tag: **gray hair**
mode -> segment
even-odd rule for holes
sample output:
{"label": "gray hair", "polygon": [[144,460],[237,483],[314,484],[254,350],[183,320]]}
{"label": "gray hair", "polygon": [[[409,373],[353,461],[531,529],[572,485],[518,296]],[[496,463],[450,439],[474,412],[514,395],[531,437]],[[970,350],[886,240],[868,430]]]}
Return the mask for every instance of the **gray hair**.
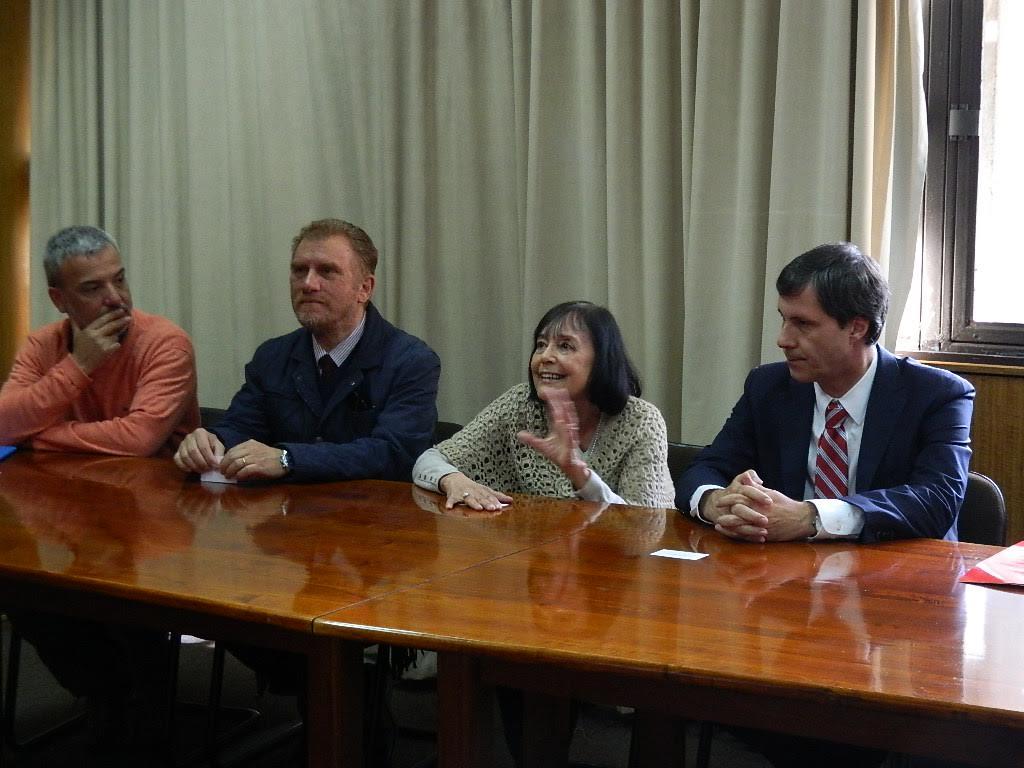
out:
{"label": "gray hair", "polygon": [[86,225],[76,225],[62,229],[51,237],[47,242],[43,264],[48,284],[52,287],[58,285],[61,268],[67,259],[81,255],[92,256],[110,247],[119,252],[118,244],[110,234],[99,228]]}

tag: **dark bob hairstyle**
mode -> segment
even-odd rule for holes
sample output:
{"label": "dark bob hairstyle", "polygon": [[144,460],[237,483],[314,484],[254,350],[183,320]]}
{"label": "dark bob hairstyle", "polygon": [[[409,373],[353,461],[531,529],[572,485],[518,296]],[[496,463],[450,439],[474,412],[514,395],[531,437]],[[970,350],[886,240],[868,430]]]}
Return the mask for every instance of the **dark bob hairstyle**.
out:
{"label": "dark bob hairstyle", "polygon": [[[559,304],[547,311],[538,323],[533,335],[533,340],[550,335],[563,328],[588,331],[594,348],[594,359],[587,390],[588,399],[604,413],[617,416],[624,409],[630,395],[641,396],[640,380],[626,353],[624,341],[619,326],[608,309],[587,301],[571,301]],[[531,370],[528,363],[528,378],[531,400],[539,401]]]}

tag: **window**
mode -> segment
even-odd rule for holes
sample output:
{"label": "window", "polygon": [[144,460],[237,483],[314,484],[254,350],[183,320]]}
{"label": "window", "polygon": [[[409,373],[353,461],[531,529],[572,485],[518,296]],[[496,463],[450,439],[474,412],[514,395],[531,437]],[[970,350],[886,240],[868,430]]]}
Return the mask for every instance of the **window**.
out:
{"label": "window", "polygon": [[926,74],[929,146],[923,227],[923,257],[921,268],[920,350],[958,353],[1007,355],[1024,360],[1024,248],[1018,233],[1024,210],[1024,109],[1018,95],[1024,78],[1024,4],[1016,0],[932,0],[929,11]]}

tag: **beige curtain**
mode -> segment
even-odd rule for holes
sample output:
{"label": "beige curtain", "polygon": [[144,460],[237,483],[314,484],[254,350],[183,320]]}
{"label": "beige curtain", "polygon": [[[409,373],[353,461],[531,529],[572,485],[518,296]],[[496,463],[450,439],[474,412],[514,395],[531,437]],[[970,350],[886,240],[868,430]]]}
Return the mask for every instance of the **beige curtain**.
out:
{"label": "beige curtain", "polygon": [[886,268],[893,298],[884,338],[889,346],[895,346],[901,318],[910,295],[915,261],[920,245],[920,223],[927,158],[927,114],[923,87],[924,57],[924,27],[920,0],[861,2],[858,7],[855,106],[854,111],[851,215],[851,236]]}
{"label": "beige curtain", "polygon": [[[704,442],[718,430],[752,365],[775,356],[775,274],[801,250],[850,232],[852,57],[861,55],[863,3],[852,0],[714,1],[480,0],[258,0],[100,0],[71,4],[41,0],[33,5],[33,242],[36,259],[48,233],[73,221],[99,221],[120,239],[137,305],[170,316],[192,333],[198,352],[201,402],[223,407],[240,383],[243,366],[259,341],[295,327],[285,287],[290,238],[308,219],[333,214],[362,224],[381,249],[376,302],[389,319],[430,342],[443,359],[440,415],[461,422],[525,374],[532,327],[554,302],[580,297],[607,304],[619,319],[650,399],[664,411],[671,437]],[[34,266],[34,323],[50,318],[38,264]],[[904,257],[894,248],[890,270]]]}

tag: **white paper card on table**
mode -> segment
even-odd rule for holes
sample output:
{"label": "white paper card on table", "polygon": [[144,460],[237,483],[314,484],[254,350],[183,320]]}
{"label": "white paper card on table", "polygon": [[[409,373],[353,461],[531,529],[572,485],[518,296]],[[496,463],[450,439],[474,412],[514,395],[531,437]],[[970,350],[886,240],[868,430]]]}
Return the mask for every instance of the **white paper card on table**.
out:
{"label": "white paper card on table", "polygon": [[201,474],[200,481],[203,483],[218,483],[237,484],[238,480],[225,477],[222,473],[217,470],[209,470]]}
{"label": "white paper card on table", "polygon": [[666,549],[661,549],[650,554],[657,556],[683,560],[698,560],[707,557],[708,553],[700,553],[688,551]]}

